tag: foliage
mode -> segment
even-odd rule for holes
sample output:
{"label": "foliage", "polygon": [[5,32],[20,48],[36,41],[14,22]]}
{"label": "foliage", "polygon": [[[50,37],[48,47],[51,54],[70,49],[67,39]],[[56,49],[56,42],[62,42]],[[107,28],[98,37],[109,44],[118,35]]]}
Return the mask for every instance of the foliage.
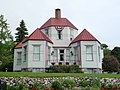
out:
{"label": "foliage", "polygon": [[50,68],[49,72],[56,73],[77,73],[81,72],[80,67],[79,69],[79,65],[52,65],[54,66],[50,66]]}
{"label": "foliage", "polygon": [[80,83],[81,86],[84,87],[85,87],[90,85],[90,81],[85,80],[81,80]]}
{"label": "foliage", "polygon": [[94,78],[91,82],[91,86],[94,87],[99,87],[100,85],[100,79],[96,78]]}
{"label": "foliage", "polygon": [[25,35],[28,35],[28,31],[25,25],[25,24],[24,20],[21,20],[20,25],[20,26],[16,28],[17,32],[16,34],[15,32],[16,37],[14,38],[16,38],[16,42],[18,42],[18,43],[24,40],[27,36]]}
{"label": "foliage", "polygon": [[120,64],[120,47],[115,47],[111,52],[112,55],[116,57]]}
{"label": "foliage", "polygon": [[108,45],[106,44],[101,44],[101,47],[103,50],[108,48]]}
{"label": "foliage", "polygon": [[69,89],[70,87],[70,89],[74,87],[75,85],[75,81],[71,80],[64,80],[62,83],[62,84],[64,87]]}
{"label": "foliage", "polygon": [[103,59],[103,65],[102,63],[103,69],[105,72],[111,72],[109,73],[113,72],[117,72],[119,67],[119,63],[115,57],[113,56],[105,56]]}
{"label": "foliage", "polygon": [[4,20],[4,16],[2,14],[0,17],[0,60],[2,63],[2,65],[0,65],[0,71],[6,71],[4,70],[8,69],[8,71],[12,71],[13,56],[13,49],[15,45],[14,41],[13,40],[13,36],[12,36],[10,31],[9,30],[9,26],[8,25],[10,24],[7,24],[7,20]]}
{"label": "foliage", "polygon": [[61,85],[60,81],[54,81],[53,83],[52,81],[52,86],[50,86],[56,90],[62,90],[62,83]]}
{"label": "foliage", "polygon": [[13,40],[13,36],[12,36],[10,31],[8,29],[9,27],[7,23],[7,20],[4,20],[4,16],[2,15],[0,15],[0,43],[5,43],[7,41],[12,41]]}
{"label": "foliage", "polygon": [[40,84],[39,82],[35,82],[32,87],[37,89],[38,90],[43,90],[44,89],[44,85]]}

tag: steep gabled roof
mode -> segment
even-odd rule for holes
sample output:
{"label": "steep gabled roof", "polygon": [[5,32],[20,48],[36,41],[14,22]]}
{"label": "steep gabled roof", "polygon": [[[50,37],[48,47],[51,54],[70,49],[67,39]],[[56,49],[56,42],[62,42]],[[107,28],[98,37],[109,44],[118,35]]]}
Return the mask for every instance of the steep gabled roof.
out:
{"label": "steep gabled roof", "polygon": [[52,43],[54,43],[41,31],[40,30],[38,27],[30,36],[23,41],[23,43],[29,40],[43,40],[44,42],[44,40],[49,42]]}
{"label": "steep gabled roof", "polygon": [[71,44],[79,41],[98,41],[99,42],[96,38],[85,29],[71,42]]}
{"label": "steep gabled roof", "polygon": [[68,19],[64,18],[50,18],[49,20],[40,27],[40,29],[42,29],[52,26],[63,26],[70,27],[74,29],[78,30]]}

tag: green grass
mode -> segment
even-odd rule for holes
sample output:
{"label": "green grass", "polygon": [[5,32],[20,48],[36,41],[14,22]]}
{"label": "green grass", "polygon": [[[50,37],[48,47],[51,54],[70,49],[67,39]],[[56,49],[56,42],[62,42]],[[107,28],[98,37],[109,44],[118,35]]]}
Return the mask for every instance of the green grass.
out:
{"label": "green grass", "polygon": [[0,77],[37,77],[35,78],[41,77],[39,78],[48,77],[59,77],[72,76],[85,77],[86,76],[95,77],[99,77],[104,78],[102,77],[109,78],[120,78],[120,74],[90,74],[76,73],[40,73],[26,72],[0,72]]}

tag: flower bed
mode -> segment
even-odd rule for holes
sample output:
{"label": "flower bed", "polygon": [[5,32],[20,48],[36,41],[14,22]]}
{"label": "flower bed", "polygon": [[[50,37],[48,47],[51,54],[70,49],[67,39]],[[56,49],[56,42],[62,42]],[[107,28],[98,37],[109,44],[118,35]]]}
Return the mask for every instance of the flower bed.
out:
{"label": "flower bed", "polygon": [[36,78],[22,77],[18,78],[8,77],[1,77],[0,80],[5,82],[7,87],[7,89],[5,90],[100,90],[101,87],[101,90],[120,90],[120,78],[104,78],[100,79],[96,77],[60,77],[44,78]]}

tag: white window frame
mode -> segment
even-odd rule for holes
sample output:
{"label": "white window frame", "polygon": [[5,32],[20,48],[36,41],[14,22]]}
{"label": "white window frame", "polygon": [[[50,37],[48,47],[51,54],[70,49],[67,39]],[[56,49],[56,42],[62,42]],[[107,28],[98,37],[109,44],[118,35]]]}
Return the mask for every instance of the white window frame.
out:
{"label": "white window frame", "polygon": [[78,59],[78,52],[77,47],[78,46],[74,47],[74,61],[77,61]]}
{"label": "white window frame", "polygon": [[[33,57],[33,61],[40,61],[40,45],[33,45]],[[36,46],[39,50],[37,51],[39,52],[36,52],[34,51],[35,49]],[[35,59],[35,55],[38,55],[39,58],[37,59]]]}
{"label": "white window frame", "polygon": [[22,61],[22,52],[17,52],[17,65],[21,65]]}
{"label": "white window frame", "polygon": [[27,58],[27,46],[28,45],[24,46],[24,58],[23,62],[26,62]]}
{"label": "white window frame", "polygon": [[[93,61],[93,45],[85,45],[86,47],[86,61]],[[89,52],[88,49],[91,49]],[[88,58],[89,57],[91,58]]]}
{"label": "white window frame", "polygon": [[70,61],[70,49],[68,47],[66,50],[66,61]]}
{"label": "white window frame", "polygon": [[58,61],[58,49],[56,48],[54,48],[54,60],[57,61]]}
{"label": "white window frame", "polygon": [[51,47],[48,46],[48,61],[52,60],[51,59]]}

